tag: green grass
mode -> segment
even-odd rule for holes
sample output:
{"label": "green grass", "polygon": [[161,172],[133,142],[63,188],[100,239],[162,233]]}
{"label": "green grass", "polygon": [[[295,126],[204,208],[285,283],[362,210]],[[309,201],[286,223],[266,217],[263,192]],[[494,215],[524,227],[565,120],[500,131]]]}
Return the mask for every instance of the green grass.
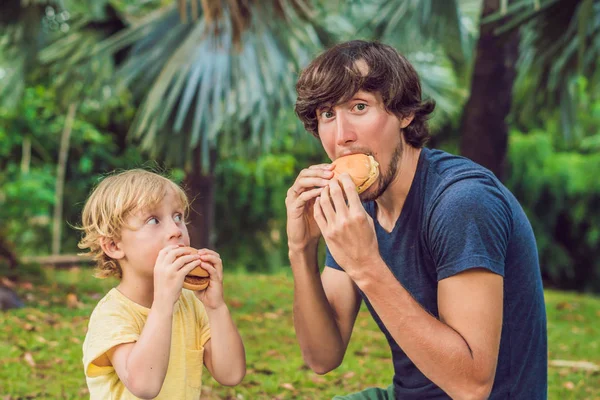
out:
{"label": "green grass", "polygon": [[[353,392],[371,386],[386,386],[391,382],[392,366],[386,341],[364,307],[360,312],[349,348],[342,366],[322,377],[312,372],[303,363],[292,325],[292,279],[288,269],[277,275],[252,275],[240,273],[226,275],[225,286],[226,298],[244,341],[247,355],[248,372],[242,384],[232,388],[222,387],[205,373],[202,399],[328,399],[335,395]],[[81,360],[81,346],[87,326],[87,318],[98,300],[115,282],[92,278],[89,269],[57,270],[48,269],[37,279],[22,279],[16,289],[27,304],[26,308],[0,313],[0,399],[80,399],[88,397]],[[600,298],[547,290],[546,296],[548,315],[549,359],[589,361],[600,366]],[[565,368],[549,367],[549,399],[600,399],[600,374]]]}

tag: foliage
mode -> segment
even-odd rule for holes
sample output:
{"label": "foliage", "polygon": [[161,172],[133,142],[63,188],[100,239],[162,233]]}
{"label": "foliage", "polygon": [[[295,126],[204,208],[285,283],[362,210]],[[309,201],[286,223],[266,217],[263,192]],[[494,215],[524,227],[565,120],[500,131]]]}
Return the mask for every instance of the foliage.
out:
{"label": "foliage", "polygon": [[285,230],[286,212],[284,200],[288,189],[292,184],[301,169],[305,168],[309,165],[324,162],[322,152],[317,149],[318,141],[306,133],[304,137],[297,140],[290,136],[278,141],[270,153],[260,156],[255,160],[239,157],[227,157],[218,165],[215,172],[217,180],[216,203],[216,220],[215,229],[217,236],[216,245],[220,252],[238,268],[248,271],[274,271],[287,262],[287,239]]}
{"label": "foliage", "polygon": [[591,99],[586,96],[585,80],[581,80],[580,99],[577,117],[585,135],[576,141],[565,139],[561,130],[560,117],[556,114],[549,118],[544,129],[534,129],[526,133],[515,131],[511,133],[509,154],[511,170],[507,185],[519,199],[529,216],[536,234],[542,267],[548,283],[556,287],[600,291],[600,213],[600,181],[596,178],[600,167],[600,133],[597,128],[600,123],[600,101]]}
{"label": "foliage", "polygon": [[[151,4],[159,8],[141,18],[130,15],[130,7],[122,2],[108,2],[120,12],[120,19],[126,26],[102,40],[69,58],[63,57],[63,45],[80,48],[82,30],[93,30],[94,26],[83,13],[81,27],[67,32],[64,37],[46,48],[41,59],[55,69],[63,69],[63,79],[78,69],[89,70],[91,65],[108,65],[94,59],[102,55],[111,55],[119,59],[112,85],[129,87],[141,105],[131,125],[132,136],[141,139],[141,146],[152,152],[152,156],[189,171],[191,159],[195,149],[202,151],[202,168],[207,172],[209,167],[209,152],[220,141],[230,153],[242,154],[251,151],[255,154],[267,149],[281,131],[277,130],[283,111],[293,106],[295,73],[321,48],[321,38],[327,35],[326,30],[315,25],[310,16],[312,12],[304,0],[273,0],[269,2],[207,2],[196,0],[181,0],[178,9],[173,1],[163,6],[156,1]],[[85,73],[81,80],[96,80],[98,74]]]}
{"label": "foliage", "polygon": [[486,23],[501,19],[505,20],[495,32],[500,35],[521,28],[520,56],[517,68],[518,74],[515,84],[515,102],[514,113],[519,122],[526,125],[533,119],[535,127],[543,124],[544,120],[539,117],[539,109],[560,109],[561,133],[568,138],[581,134],[578,119],[577,107],[579,91],[574,88],[580,75],[588,77],[589,81],[587,88],[589,94],[598,92],[600,87],[600,69],[598,65],[600,58],[600,0],[525,0],[514,2],[503,11],[489,17],[481,22]]}
{"label": "foliage", "polygon": [[[342,366],[322,377],[310,371],[303,362],[294,332],[292,316],[293,284],[289,271],[272,275],[233,273],[225,262],[224,296],[244,341],[247,357],[247,375],[240,385],[230,388],[219,385],[204,370],[202,399],[323,399],[364,389],[368,386],[388,386],[393,373],[388,344],[363,305],[359,314]],[[16,289],[25,302],[26,308],[0,313],[0,353],[4,355],[0,361],[0,398],[13,400],[26,398],[47,399],[80,399],[88,396],[81,360],[81,349],[90,312],[98,301],[116,281],[92,279],[90,269],[76,269],[69,271],[46,270],[36,272],[29,281],[25,275]],[[549,359],[586,360],[600,365],[599,298],[595,297],[547,290],[545,294],[549,333]],[[550,367],[549,372],[549,398],[570,400],[600,397],[600,386],[595,373],[575,369]]]}
{"label": "foliage", "polygon": [[[2,232],[21,254],[46,254],[50,252],[49,246],[51,230],[50,226],[55,186],[56,162],[61,134],[66,119],[57,101],[58,93],[42,85],[26,88],[23,100],[18,108],[10,110],[0,108],[0,218],[3,222]],[[133,111],[127,104],[127,98],[114,96],[107,106],[101,108],[95,101],[81,102],[72,131],[65,190],[65,225],[63,230],[67,235],[65,241],[69,248],[76,250],[77,238],[67,224],[78,224],[80,208],[75,205],[83,203],[98,174],[137,163],[141,163],[141,156],[135,147],[124,148],[122,138],[116,133],[110,133],[107,129],[122,130]]]}
{"label": "foliage", "polygon": [[354,22],[357,28],[344,34],[344,39],[362,38],[379,40],[393,46],[409,60],[419,75],[424,97],[434,99],[436,103],[436,111],[429,123],[433,131],[438,131],[445,125],[453,123],[457,120],[468,95],[468,71],[473,57],[472,50],[474,46],[475,31],[472,19],[464,15],[465,8],[470,14],[474,4],[474,0],[452,1],[379,0],[375,2],[359,1],[351,3],[346,12],[349,20]]}

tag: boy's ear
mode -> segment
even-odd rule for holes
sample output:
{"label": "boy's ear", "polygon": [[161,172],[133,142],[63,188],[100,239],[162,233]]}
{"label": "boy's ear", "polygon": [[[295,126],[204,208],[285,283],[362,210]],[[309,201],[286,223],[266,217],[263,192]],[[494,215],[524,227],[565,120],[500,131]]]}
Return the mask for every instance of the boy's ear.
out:
{"label": "boy's ear", "polygon": [[411,114],[407,116],[400,119],[401,126],[400,126],[402,129],[407,127],[412,122],[414,118],[414,114]]}
{"label": "boy's ear", "polygon": [[124,253],[121,249],[118,243],[116,243],[112,238],[102,237],[100,243],[102,249],[106,255],[113,259],[120,259],[124,257]]}

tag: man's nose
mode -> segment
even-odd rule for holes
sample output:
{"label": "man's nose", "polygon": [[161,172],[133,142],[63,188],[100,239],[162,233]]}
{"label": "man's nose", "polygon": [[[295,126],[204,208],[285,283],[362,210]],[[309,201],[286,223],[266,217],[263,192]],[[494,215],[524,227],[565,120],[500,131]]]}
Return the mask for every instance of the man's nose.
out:
{"label": "man's nose", "polygon": [[345,145],[352,142],[356,141],[356,133],[352,125],[346,116],[343,115],[343,113],[339,113],[336,117],[336,141],[338,145]]}

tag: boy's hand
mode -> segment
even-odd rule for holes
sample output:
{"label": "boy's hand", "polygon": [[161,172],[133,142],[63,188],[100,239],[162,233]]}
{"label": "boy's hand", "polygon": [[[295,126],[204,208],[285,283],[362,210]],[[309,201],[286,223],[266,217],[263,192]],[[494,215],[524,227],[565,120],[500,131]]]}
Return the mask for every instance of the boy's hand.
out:
{"label": "boy's hand", "polygon": [[208,287],[201,291],[195,292],[196,296],[204,305],[207,309],[214,309],[218,308],[224,304],[223,289],[223,270],[222,261],[218,253],[208,249],[200,249],[199,253],[202,263],[199,265],[209,273],[210,277],[210,281]]}
{"label": "boy's hand", "polygon": [[154,271],[154,301],[160,304],[168,305],[172,307],[179,298],[185,276],[193,269],[202,264],[202,261],[199,254],[190,254],[189,249],[176,245],[172,245],[164,248],[160,251],[155,264]]}

